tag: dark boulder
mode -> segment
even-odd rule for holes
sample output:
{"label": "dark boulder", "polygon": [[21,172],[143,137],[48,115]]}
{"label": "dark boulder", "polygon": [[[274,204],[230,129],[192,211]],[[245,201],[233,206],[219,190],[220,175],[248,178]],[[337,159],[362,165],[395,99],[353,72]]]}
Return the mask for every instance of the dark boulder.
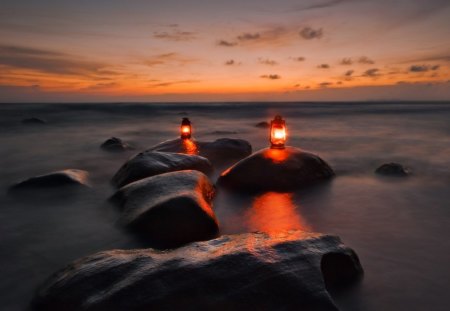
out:
{"label": "dark boulder", "polygon": [[342,244],[339,237],[294,231],[290,231],[273,235],[254,233],[224,236],[205,242],[198,242],[170,251],[159,251],[151,249],[131,250],[114,250],[98,253],[78,260],[51,276],[38,290],[33,301],[34,310],[96,311],[135,310],[233,310],[239,311],[258,310],[314,310],[319,311],[338,310],[327,291],[325,282],[331,278],[336,286],[340,277],[346,282],[355,281],[362,276],[363,271],[358,258],[354,251]]}
{"label": "dark boulder", "polygon": [[188,170],[162,174],[140,180],[123,187],[112,197],[112,201],[120,207],[122,215],[120,221],[124,226],[138,233],[143,239],[160,248],[175,247],[189,242],[210,239],[216,237],[218,233],[218,224],[211,206],[211,202],[215,192],[214,186],[204,174],[198,171]]}
{"label": "dark boulder", "polygon": [[335,175],[331,167],[319,157],[311,153],[292,147],[287,147],[284,149],[263,149],[240,161],[233,166],[222,173],[218,180],[219,185],[232,189],[245,192],[274,191],[285,191],[298,190],[328,179]]}
{"label": "dark boulder", "polygon": [[22,190],[38,190],[49,189],[73,187],[80,188],[84,188],[89,187],[89,183],[88,179],[89,173],[86,171],[74,169],[65,169],[67,170],[58,171],[30,178],[20,182],[10,187],[10,192],[14,192]]}
{"label": "dark boulder", "polygon": [[27,118],[22,120],[21,122],[24,124],[33,125],[40,125],[47,124],[47,121],[44,120],[39,118],[33,117],[29,118]]}
{"label": "dark boulder", "polygon": [[270,127],[270,124],[268,122],[264,121],[258,123],[257,124],[256,122],[255,127],[259,128],[263,128],[266,129]]}
{"label": "dark boulder", "polygon": [[196,170],[208,175],[212,172],[212,166],[208,159],[197,155],[184,154],[179,153],[145,151],[133,157],[124,164],[113,177],[112,180],[113,185],[119,188],[132,182],[145,178],[164,173],[185,170]]}
{"label": "dark boulder", "polygon": [[119,152],[133,149],[130,145],[126,143],[119,138],[115,137],[111,137],[101,144],[100,148],[106,151],[117,152]]}
{"label": "dark boulder", "polygon": [[214,166],[218,167],[230,165],[248,156],[252,153],[252,147],[248,141],[240,139],[221,138],[213,142],[198,142],[200,156],[201,155],[209,159]]}
{"label": "dark boulder", "polygon": [[241,139],[222,138],[212,142],[204,142],[192,140],[180,139],[169,140],[159,144],[149,149],[152,151],[171,152],[175,152],[191,154],[196,154],[208,158],[215,167],[228,166],[245,157],[251,154],[252,148],[249,142]]}
{"label": "dark boulder", "polygon": [[382,165],[376,169],[375,173],[386,176],[404,177],[410,175],[411,173],[410,169],[405,167],[398,163],[387,163]]}

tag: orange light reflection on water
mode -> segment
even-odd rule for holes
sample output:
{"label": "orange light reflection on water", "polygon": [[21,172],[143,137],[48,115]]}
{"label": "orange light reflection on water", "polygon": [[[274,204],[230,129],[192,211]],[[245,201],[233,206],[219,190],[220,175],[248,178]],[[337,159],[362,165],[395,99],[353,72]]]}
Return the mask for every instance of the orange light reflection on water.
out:
{"label": "orange light reflection on water", "polygon": [[193,140],[189,139],[183,139],[182,141],[184,152],[184,153],[189,154],[196,154],[198,153],[198,149],[197,145]]}
{"label": "orange light reflection on water", "polygon": [[293,201],[293,193],[287,193],[267,192],[255,198],[251,208],[248,213],[248,226],[251,231],[261,231],[273,235],[275,235],[283,231],[295,229],[300,230],[309,231],[309,228],[296,210],[296,206]]}

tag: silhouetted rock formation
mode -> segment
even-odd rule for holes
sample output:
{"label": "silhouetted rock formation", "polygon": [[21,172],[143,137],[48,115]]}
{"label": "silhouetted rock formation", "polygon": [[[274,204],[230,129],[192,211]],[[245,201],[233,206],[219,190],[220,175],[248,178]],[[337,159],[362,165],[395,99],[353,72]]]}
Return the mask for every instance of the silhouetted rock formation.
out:
{"label": "silhouetted rock formation", "polygon": [[130,145],[124,142],[119,138],[115,137],[112,137],[108,139],[99,147],[104,150],[114,152],[119,152],[133,149]]}
{"label": "silhouetted rock formation", "polygon": [[151,151],[174,152],[193,154],[197,154],[204,157],[208,158],[215,167],[228,166],[245,157],[251,154],[252,150],[251,144],[247,141],[240,139],[222,138],[212,142],[204,142],[192,140],[180,139],[168,140],[150,148]]}
{"label": "silhouetted rock formation", "polygon": [[121,208],[121,223],[127,227],[139,233],[141,237],[159,247],[175,247],[189,242],[210,239],[216,237],[218,233],[218,224],[211,206],[211,202],[215,192],[214,187],[207,177],[200,172],[192,170],[172,172],[143,179],[130,184],[120,189],[111,199]]}
{"label": "silhouetted rock formation", "polygon": [[257,124],[256,122],[255,127],[260,128],[264,128],[266,129],[270,127],[270,123],[266,122],[267,121],[263,121],[258,123]]}
{"label": "silhouetted rock formation", "polygon": [[88,177],[89,173],[86,171],[74,169],[65,169],[67,170],[58,171],[34,177],[28,179],[18,183],[10,187],[10,192],[15,192],[23,190],[39,190],[60,188],[65,187],[89,187]]}
{"label": "silhouetted rock formation", "polygon": [[320,157],[293,147],[287,147],[284,149],[263,149],[240,161],[223,173],[218,180],[219,185],[232,189],[245,192],[271,191],[289,191],[304,188],[330,178],[335,175],[332,168],[324,161]]}
{"label": "silhouetted rock formation", "polygon": [[252,147],[249,142],[239,139],[222,138],[212,142],[198,142],[199,150],[200,154],[205,157],[208,158],[215,167],[218,167],[230,165],[248,156],[252,153]]}
{"label": "silhouetted rock formation", "polygon": [[410,175],[411,173],[410,169],[406,168],[400,164],[398,163],[387,163],[380,166],[380,167],[376,169],[375,173],[386,176],[404,177]]}
{"label": "silhouetted rock formation", "polygon": [[169,251],[158,251],[150,249],[132,250],[114,250],[98,253],[78,260],[50,277],[39,289],[33,301],[34,310],[63,311],[168,310],[232,310],[236,311],[261,310],[338,310],[326,289],[326,281],[331,279],[336,286],[340,280],[345,282],[354,281],[362,276],[363,271],[358,258],[354,251],[342,244],[338,237],[297,231],[290,231],[274,235],[269,235],[262,233],[251,233],[239,235],[227,235],[210,241],[193,243],[185,247]]}
{"label": "silhouetted rock formation", "polygon": [[117,187],[121,187],[135,181],[156,175],[169,172],[185,170],[196,170],[208,175],[213,171],[212,166],[208,159],[197,155],[163,152],[144,151],[133,157],[124,164],[112,178],[112,183]]}
{"label": "silhouetted rock formation", "polygon": [[44,120],[39,118],[33,117],[29,118],[27,118],[22,120],[21,122],[24,124],[33,125],[47,124],[48,123]]}

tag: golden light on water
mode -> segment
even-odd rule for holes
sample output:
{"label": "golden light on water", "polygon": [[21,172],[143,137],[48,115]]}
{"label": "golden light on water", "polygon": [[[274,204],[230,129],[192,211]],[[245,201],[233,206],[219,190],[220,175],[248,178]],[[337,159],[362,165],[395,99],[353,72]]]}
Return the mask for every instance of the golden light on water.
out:
{"label": "golden light on water", "polygon": [[248,212],[248,226],[251,231],[261,231],[270,234],[277,234],[283,231],[295,229],[308,231],[310,229],[296,210],[297,208],[293,200],[293,193],[286,193],[268,192],[254,198],[251,209]]}

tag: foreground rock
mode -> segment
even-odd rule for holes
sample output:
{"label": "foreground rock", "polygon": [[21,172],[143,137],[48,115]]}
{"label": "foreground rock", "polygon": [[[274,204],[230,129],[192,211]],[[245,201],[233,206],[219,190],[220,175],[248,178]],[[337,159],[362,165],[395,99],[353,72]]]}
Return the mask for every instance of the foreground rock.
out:
{"label": "foreground rock", "polygon": [[44,120],[39,118],[33,117],[29,118],[27,118],[22,120],[21,122],[24,124],[33,125],[40,125],[47,124],[47,121]]}
{"label": "foreground rock", "polygon": [[217,181],[222,186],[236,190],[248,192],[271,191],[287,191],[296,190],[307,187],[330,178],[335,175],[332,169],[325,161],[315,155],[290,146],[283,149],[263,149],[242,160],[224,172]]}
{"label": "foreground rock", "polygon": [[380,166],[380,167],[376,169],[375,173],[386,176],[404,177],[410,175],[411,173],[410,169],[403,167],[401,164],[397,163],[387,163]]}
{"label": "foreground rock", "polygon": [[100,146],[102,150],[113,152],[119,152],[133,149],[130,145],[126,143],[119,138],[115,137],[112,137],[108,139]]}
{"label": "foreground rock", "polygon": [[197,155],[193,155],[178,153],[161,152],[145,151],[133,157],[124,164],[112,178],[112,183],[117,187],[121,187],[135,181],[156,175],[169,172],[185,170],[196,170],[208,175],[213,171],[212,166],[208,159]]}
{"label": "foreground rock", "polygon": [[215,167],[218,167],[230,165],[242,159],[251,154],[252,148],[249,142],[241,139],[222,138],[212,142],[205,142],[190,140],[176,139],[167,141],[159,144],[149,149],[153,151],[172,152],[177,152],[191,154],[196,154],[208,158]]}
{"label": "foreground rock", "polygon": [[15,192],[23,190],[42,190],[46,189],[67,188],[84,188],[89,187],[89,180],[88,182],[89,173],[86,171],[74,169],[65,169],[67,170],[58,171],[34,177],[28,179],[18,183],[10,187],[10,192]]}
{"label": "foreground rock", "polygon": [[211,202],[215,192],[214,186],[204,174],[193,170],[167,173],[143,179],[123,187],[112,197],[112,201],[121,207],[121,223],[125,226],[140,234],[143,239],[147,240],[153,245],[161,248],[178,246],[189,242],[210,239],[216,237],[218,233],[218,224],[211,206]]}
{"label": "foreground rock", "polygon": [[338,286],[357,280],[362,274],[362,268],[355,252],[341,243],[339,237],[293,231],[270,236],[262,233],[223,236],[217,239],[205,242],[199,242],[168,252],[149,249],[135,250],[114,250],[95,254],[78,260],[52,276],[39,288],[33,302],[34,310],[63,310],[67,311],[78,310],[222,310],[337,310],[327,291],[326,286]]}

